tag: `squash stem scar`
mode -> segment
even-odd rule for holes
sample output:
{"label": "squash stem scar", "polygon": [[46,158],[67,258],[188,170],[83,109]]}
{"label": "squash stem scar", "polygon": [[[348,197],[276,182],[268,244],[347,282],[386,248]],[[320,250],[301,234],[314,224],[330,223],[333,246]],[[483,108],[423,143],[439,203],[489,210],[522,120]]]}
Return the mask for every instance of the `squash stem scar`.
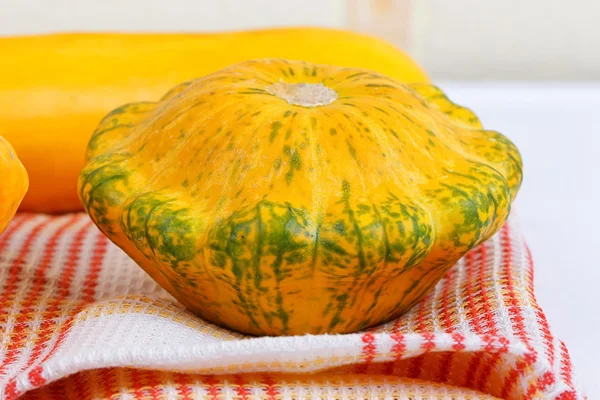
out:
{"label": "squash stem scar", "polygon": [[320,83],[315,84],[307,83],[300,83],[294,84],[281,81],[272,84],[266,88],[268,92],[284,100],[293,105],[305,107],[317,107],[331,104],[339,97],[336,91]]}

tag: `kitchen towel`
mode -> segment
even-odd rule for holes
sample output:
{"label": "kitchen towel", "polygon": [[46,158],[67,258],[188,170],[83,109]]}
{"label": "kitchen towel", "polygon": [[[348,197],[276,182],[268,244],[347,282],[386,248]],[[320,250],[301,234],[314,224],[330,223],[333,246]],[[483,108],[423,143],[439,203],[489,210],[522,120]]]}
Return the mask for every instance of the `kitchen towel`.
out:
{"label": "kitchen towel", "polygon": [[103,236],[84,213],[56,216],[19,213],[0,239],[0,399],[433,399],[585,399],[577,383],[565,344],[553,335],[546,317],[533,296],[533,260],[518,226],[518,217],[511,216],[501,231],[461,259],[427,297],[401,318],[362,332],[342,335],[310,335],[287,337],[248,337],[210,324],[187,312],[119,249]]}

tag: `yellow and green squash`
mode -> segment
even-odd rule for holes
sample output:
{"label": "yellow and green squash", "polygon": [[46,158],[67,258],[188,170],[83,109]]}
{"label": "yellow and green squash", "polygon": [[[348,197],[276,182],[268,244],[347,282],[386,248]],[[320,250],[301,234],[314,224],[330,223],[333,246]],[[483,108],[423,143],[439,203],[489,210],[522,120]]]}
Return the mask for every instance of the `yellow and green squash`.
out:
{"label": "yellow and green squash", "polygon": [[451,102],[439,89],[428,84],[404,84],[376,72],[278,59],[261,59],[237,64],[175,87],[159,101],[127,104],[106,115],[87,146],[87,162],[79,177],[78,191],[85,208],[97,226],[179,301],[206,320],[255,336],[353,332],[387,321],[407,311],[437,283],[447,269],[472,248],[493,235],[505,221],[522,179],[521,159],[517,148],[501,133],[483,129],[475,114]]}

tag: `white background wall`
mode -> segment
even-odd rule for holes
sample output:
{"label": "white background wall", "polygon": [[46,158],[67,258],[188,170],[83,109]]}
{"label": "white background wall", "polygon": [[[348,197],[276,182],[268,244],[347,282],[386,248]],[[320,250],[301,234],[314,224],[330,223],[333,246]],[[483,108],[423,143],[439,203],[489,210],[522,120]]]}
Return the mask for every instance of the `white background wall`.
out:
{"label": "white background wall", "polygon": [[424,0],[427,6],[421,19],[423,35],[419,37],[418,47],[423,62],[435,76],[464,79],[575,79],[579,80],[600,79],[600,0]]}
{"label": "white background wall", "polygon": [[0,34],[44,32],[60,30],[81,30],[96,31],[101,30],[146,31],[210,31],[251,28],[266,26],[306,24],[330,26],[339,26],[343,24],[345,0],[0,0]]}
{"label": "white background wall", "polygon": [[600,1],[594,0],[312,0],[0,0],[0,34],[20,34],[72,30],[171,31],[214,31],[288,25],[313,25],[350,28],[380,35],[409,51],[436,79],[581,80],[600,79]]}

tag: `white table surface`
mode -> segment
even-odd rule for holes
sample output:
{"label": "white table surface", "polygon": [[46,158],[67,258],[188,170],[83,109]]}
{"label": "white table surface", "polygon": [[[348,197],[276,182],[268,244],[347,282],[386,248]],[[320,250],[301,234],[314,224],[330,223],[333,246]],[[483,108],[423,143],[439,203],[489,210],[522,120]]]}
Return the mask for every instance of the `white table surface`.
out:
{"label": "white table surface", "polygon": [[524,162],[524,183],[515,203],[535,263],[535,287],[538,301],[548,317],[551,328],[556,335],[566,342],[577,374],[590,400],[600,398],[600,83],[484,83],[436,82],[454,101],[475,111],[486,128],[497,130],[509,137],[521,151]]}

